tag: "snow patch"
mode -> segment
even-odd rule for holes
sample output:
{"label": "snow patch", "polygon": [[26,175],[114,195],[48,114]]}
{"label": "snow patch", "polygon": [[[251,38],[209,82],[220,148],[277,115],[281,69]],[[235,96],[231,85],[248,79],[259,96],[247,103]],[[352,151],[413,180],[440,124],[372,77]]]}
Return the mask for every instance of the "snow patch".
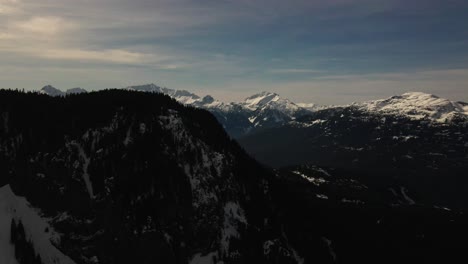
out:
{"label": "snow patch", "polygon": [[72,142],[72,145],[76,147],[78,150],[79,155],[83,162],[82,168],[83,174],[82,176],[86,186],[88,192],[91,199],[94,199],[95,197],[93,192],[93,188],[92,184],[90,180],[90,176],[88,172],[88,168],[90,163],[90,159],[86,154],[83,148],[80,144],[76,142]]}
{"label": "snow patch", "polygon": [[328,196],[327,196],[323,194],[316,194],[316,196],[317,198],[326,200],[329,199]]}
{"label": "snow patch", "polygon": [[400,187],[400,190],[403,197],[408,203],[408,204],[413,205],[415,204],[415,201],[408,196],[407,193],[407,189],[404,187]]}
{"label": "snow patch", "polygon": [[334,250],[331,245],[332,245],[332,241],[326,238],[327,237],[322,237],[322,241],[327,245],[329,253],[332,258],[334,262],[336,262],[337,256]]}
{"label": "snow patch", "polygon": [[317,178],[310,176],[304,174],[298,171],[292,171],[292,173],[293,173],[300,176],[308,181],[313,184],[317,186],[319,186],[323,184],[329,182],[322,178]]}
{"label": "snow patch", "polygon": [[223,228],[221,231],[221,250],[222,254],[226,255],[229,253],[230,245],[230,238],[241,238],[239,233],[238,228],[240,224],[246,225],[247,221],[243,210],[237,202],[229,202],[225,204],[224,211],[224,219]]}
{"label": "snow patch", "polygon": [[16,196],[11,189],[9,185],[0,188],[0,263],[5,264],[17,264],[14,254],[14,246],[10,244],[10,227],[12,219],[21,220],[23,224],[27,238],[31,240],[36,253],[39,254],[44,264],[75,264],[72,260],[57,249],[51,242],[59,243],[60,237],[48,223],[46,219],[40,216],[40,212],[31,207],[31,206],[25,198]]}

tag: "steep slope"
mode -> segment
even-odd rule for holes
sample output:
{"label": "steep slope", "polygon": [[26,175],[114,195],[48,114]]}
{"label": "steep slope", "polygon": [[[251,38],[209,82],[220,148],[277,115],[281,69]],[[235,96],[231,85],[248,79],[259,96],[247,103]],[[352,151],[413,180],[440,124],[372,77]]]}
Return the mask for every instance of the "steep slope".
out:
{"label": "steep slope", "polygon": [[0,188],[0,231],[1,235],[0,242],[0,263],[11,264],[16,263],[16,256],[18,251],[10,241],[14,239],[11,233],[11,223],[20,221],[24,227],[26,235],[26,240],[32,241],[34,252],[40,256],[42,263],[47,264],[71,264],[75,263],[70,258],[66,257],[63,253],[56,249],[53,243],[60,243],[60,234],[57,234],[43,218],[30,205],[24,198],[16,196],[12,191],[9,185]]}
{"label": "steep slope", "polygon": [[[246,155],[236,143],[230,139],[208,111],[184,107],[168,97],[160,94],[138,93],[120,90],[113,90],[63,97],[52,97],[30,93],[26,94],[10,91],[0,91],[0,109],[2,121],[0,127],[0,185],[10,184],[12,191],[10,197],[23,196],[40,212],[41,221],[51,227],[46,233],[42,225],[36,225],[32,231],[25,227],[26,236],[32,236],[32,244],[43,244],[51,230],[60,235],[51,245],[77,263],[251,263],[297,263],[297,255],[274,219],[274,213],[267,189],[273,177]],[[272,239],[276,241],[274,249],[264,252],[263,244]],[[37,250],[45,264],[47,255]],[[35,233],[42,233],[46,237],[36,238]],[[2,214],[2,221],[13,216]]]}
{"label": "steep slope", "polygon": [[262,128],[275,127],[289,122],[299,117],[309,113],[309,111],[300,107],[288,100],[281,98],[278,94],[269,92],[263,92],[246,98],[244,102],[239,104],[252,111],[250,115],[249,120],[252,124],[254,128]]}
{"label": "steep slope", "polygon": [[[406,201],[405,197],[412,198],[412,193],[408,194],[406,189],[394,189],[400,197],[392,197],[390,192],[387,193],[359,181],[359,175],[349,171],[305,165],[296,167],[285,168],[278,171],[281,187],[283,191],[281,198],[276,201],[283,208],[281,220],[290,239],[298,245],[296,248],[307,263],[353,263],[439,263],[467,261],[465,237],[468,233],[466,211],[462,212],[445,208],[432,208]],[[313,258],[317,250],[324,252],[322,259]],[[315,248],[308,251],[306,247]]]}

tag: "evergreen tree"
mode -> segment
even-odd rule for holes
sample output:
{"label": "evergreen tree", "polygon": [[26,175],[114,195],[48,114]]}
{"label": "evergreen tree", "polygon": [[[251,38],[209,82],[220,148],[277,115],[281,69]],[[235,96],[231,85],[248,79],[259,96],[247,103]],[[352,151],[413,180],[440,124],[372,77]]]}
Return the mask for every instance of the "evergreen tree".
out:
{"label": "evergreen tree", "polygon": [[11,221],[10,234],[10,242],[11,244],[15,244],[17,240],[17,236],[16,231],[17,227],[16,222],[14,218],[13,217]]}

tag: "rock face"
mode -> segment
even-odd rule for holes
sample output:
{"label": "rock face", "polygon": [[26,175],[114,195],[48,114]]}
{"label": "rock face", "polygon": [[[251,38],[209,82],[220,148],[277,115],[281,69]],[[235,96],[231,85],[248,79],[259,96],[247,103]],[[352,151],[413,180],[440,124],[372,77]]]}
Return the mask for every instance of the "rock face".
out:
{"label": "rock face", "polygon": [[[297,263],[298,256],[275,221],[269,189],[273,176],[245,154],[241,148],[230,139],[212,115],[204,110],[185,107],[165,95],[116,90],[55,97],[0,90],[0,108],[2,120],[0,128],[0,185],[10,184],[9,197],[24,196],[31,211],[36,211],[48,228],[30,223],[17,214],[7,214],[7,224],[10,217],[25,224],[26,234],[45,264],[52,258],[35,234],[42,233],[46,237],[54,231],[54,239],[48,247],[56,248],[75,263],[252,263]],[[275,240],[274,246],[265,253],[263,247],[269,240]],[[57,263],[70,263],[57,257]]]}

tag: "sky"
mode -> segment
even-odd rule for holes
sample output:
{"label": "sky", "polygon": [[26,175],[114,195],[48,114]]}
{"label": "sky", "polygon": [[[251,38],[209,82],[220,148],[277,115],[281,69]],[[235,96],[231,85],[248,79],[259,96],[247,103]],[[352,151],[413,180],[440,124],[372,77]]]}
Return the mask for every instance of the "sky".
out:
{"label": "sky", "polygon": [[468,101],[468,6],[468,1],[464,0],[240,0],[0,0],[0,87],[36,90],[48,84],[63,90],[76,87],[94,90],[150,83],[174,89],[184,89],[203,95],[209,94],[222,101],[236,101],[260,91],[273,91],[296,102],[307,102],[321,104],[341,104],[382,98],[410,91],[419,91],[431,93],[454,100]]}

